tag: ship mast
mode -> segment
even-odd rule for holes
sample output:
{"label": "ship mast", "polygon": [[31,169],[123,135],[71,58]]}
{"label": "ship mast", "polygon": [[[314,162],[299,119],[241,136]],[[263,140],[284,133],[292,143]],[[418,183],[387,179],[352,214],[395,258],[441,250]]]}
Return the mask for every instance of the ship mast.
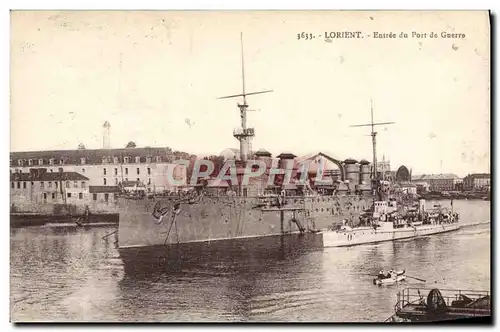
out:
{"label": "ship mast", "polygon": [[241,32],[240,36],[241,46],[241,54],[242,76],[242,93],[240,94],[222,97],[217,99],[223,99],[239,97],[243,97],[243,104],[238,103],[237,105],[240,111],[241,123],[241,128],[238,128],[233,131],[233,135],[240,143],[240,158],[243,162],[248,160],[248,156],[250,152],[250,143],[251,139],[255,136],[254,128],[247,128],[247,112],[254,110],[249,110],[246,98],[247,96],[252,95],[271,92],[274,90],[267,90],[247,93],[245,86],[244,54],[243,49],[243,38]]}
{"label": "ship mast", "polygon": [[378,184],[377,163],[376,142],[376,138],[377,132],[375,132],[375,126],[384,125],[394,124],[396,122],[384,122],[376,123],[374,122],[373,109],[373,102],[374,101],[370,100],[371,106],[371,123],[367,124],[355,125],[350,126],[353,127],[359,127],[370,126],[371,128],[372,145],[373,159],[373,173],[372,171],[374,187],[373,189],[377,192],[378,190]]}

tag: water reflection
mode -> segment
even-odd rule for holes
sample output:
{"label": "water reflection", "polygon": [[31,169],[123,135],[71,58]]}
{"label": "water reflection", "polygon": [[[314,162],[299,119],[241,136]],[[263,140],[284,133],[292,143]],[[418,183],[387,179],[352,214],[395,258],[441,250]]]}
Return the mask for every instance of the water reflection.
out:
{"label": "water reflection", "polygon": [[[283,253],[268,257],[256,257],[229,252],[206,259],[202,259],[207,253],[199,252],[196,259],[184,262],[175,270],[151,270],[136,274],[126,272],[114,244],[114,237],[102,238],[114,229],[78,229],[22,228],[11,231],[11,313],[14,321],[201,321],[382,321],[392,314],[396,291],[406,286],[485,289],[490,289],[490,224],[485,224],[450,233],[410,240],[346,248],[330,248],[323,251],[303,252],[293,255]],[[371,281],[379,269],[394,268],[406,268],[409,275],[425,279],[426,284],[410,278],[405,285],[382,287],[374,286]],[[489,218],[489,206],[480,201],[478,206],[470,206],[474,211],[467,210],[464,205],[454,203],[466,223]]]}

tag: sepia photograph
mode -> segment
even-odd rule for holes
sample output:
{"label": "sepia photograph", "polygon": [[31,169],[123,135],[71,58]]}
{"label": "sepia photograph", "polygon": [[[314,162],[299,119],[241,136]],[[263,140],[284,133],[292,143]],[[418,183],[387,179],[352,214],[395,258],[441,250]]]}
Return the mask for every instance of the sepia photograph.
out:
{"label": "sepia photograph", "polygon": [[491,306],[491,14],[488,10],[450,11],[243,10],[239,11],[137,10],[11,10],[10,15],[9,103],[10,123],[10,290],[10,322],[15,323],[103,322],[214,323],[417,323],[421,322],[492,323]]}

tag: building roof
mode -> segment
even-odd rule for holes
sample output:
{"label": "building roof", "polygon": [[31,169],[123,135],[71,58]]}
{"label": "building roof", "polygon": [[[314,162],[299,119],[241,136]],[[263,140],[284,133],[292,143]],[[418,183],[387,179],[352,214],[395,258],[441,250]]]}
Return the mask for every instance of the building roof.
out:
{"label": "building roof", "polygon": [[487,179],[491,178],[491,174],[487,173],[475,173],[467,175],[467,178],[471,179],[480,178],[485,178]]}
{"label": "building roof", "polygon": [[[171,148],[165,147],[145,147],[141,148],[102,149],[86,149],[64,150],[37,151],[15,152],[10,152],[11,164],[12,168],[18,166],[18,160],[26,160],[24,166],[28,166],[27,161],[32,158],[34,166],[41,166],[38,162],[41,158],[43,161],[43,165],[49,165],[49,159],[55,159],[54,167],[58,165],[60,160],[64,160],[64,164],[69,165],[78,165],[82,164],[81,158],[85,158],[84,164],[103,164],[103,158],[110,158],[107,162],[113,163],[113,157],[117,157],[120,163],[124,163],[124,157],[130,157],[130,162],[135,163],[135,158],[140,156],[140,163],[146,162],[146,158],[160,156],[162,162],[169,162],[176,159],[188,159],[192,156],[187,153],[176,151],[172,152]],[[153,158],[152,162],[157,161]]]}
{"label": "building roof", "polygon": [[88,181],[88,178],[76,172],[36,172],[35,171],[28,173],[10,173],[10,181]]}
{"label": "building roof", "polygon": [[444,179],[442,180],[451,179],[460,179],[457,175],[450,173],[445,173],[441,174],[426,174],[415,176],[411,179],[417,181],[435,180]]}
{"label": "building roof", "polygon": [[92,193],[117,193],[120,191],[118,187],[119,186],[89,186],[89,192]]}

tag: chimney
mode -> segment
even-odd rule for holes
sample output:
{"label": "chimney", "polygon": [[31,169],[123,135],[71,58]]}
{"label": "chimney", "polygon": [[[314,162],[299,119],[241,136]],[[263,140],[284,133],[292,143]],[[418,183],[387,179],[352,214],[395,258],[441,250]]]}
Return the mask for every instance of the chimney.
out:
{"label": "chimney", "polygon": [[103,123],[103,149],[109,149],[111,148],[110,143],[110,124],[108,121],[105,121],[104,125]]}

